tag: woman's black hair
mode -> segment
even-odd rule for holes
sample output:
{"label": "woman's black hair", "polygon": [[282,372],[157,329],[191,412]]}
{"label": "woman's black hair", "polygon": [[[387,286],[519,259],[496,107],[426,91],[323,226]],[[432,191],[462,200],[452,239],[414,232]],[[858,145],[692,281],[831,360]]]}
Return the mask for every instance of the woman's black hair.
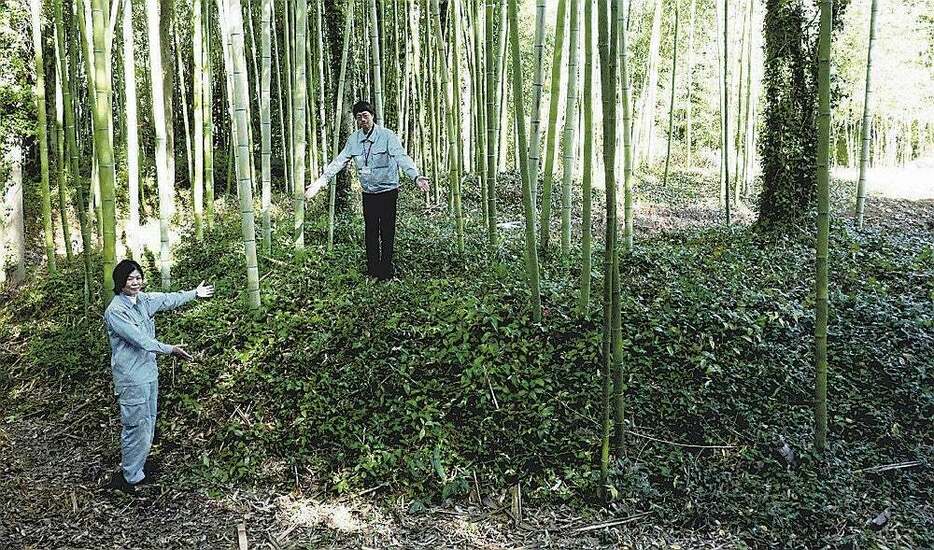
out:
{"label": "woman's black hair", "polygon": [[375,120],[377,119],[377,114],[375,108],[369,102],[361,100],[355,103],[352,107],[352,114],[355,116],[360,113],[365,111],[370,112]]}
{"label": "woman's black hair", "polygon": [[143,274],[143,268],[136,262],[129,259],[124,259],[117,264],[113,271],[113,277],[114,286],[113,291],[115,295],[119,295],[125,286],[129,275],[135,270],[139,272],[141,277]]}

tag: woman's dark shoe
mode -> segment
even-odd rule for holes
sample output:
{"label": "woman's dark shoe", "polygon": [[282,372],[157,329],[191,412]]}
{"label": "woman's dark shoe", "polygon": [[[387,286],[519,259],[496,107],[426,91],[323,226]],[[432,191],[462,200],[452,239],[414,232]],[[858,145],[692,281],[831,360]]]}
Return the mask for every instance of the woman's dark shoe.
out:
{"label": "woman's dark shoe", "polygon": [[137,491],[137,484],[131,484],[127,482],[121,470],[116,472],[115,472],[110,482],[105,486],[110,489],[128,494],[135,494]]}

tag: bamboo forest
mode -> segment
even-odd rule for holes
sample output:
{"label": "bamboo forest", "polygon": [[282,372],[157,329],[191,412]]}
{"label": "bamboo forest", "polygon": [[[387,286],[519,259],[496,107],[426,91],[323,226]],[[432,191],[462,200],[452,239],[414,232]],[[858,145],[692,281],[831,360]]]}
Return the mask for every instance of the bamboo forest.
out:
{"label": "bamboo forest", "polygon": [[934,548],[934,0],[3,0],[0,17],[0,547],[16,549],[749,548]]}

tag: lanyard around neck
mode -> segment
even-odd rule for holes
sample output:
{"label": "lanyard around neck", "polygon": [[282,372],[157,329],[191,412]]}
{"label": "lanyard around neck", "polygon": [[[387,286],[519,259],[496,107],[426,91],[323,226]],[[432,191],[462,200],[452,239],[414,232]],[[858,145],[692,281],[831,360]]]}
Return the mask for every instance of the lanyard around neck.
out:
{"label": "lanyard around neck", "polygon": [[370,139],[376,128],[374,124],[374,126],[366,136],[364,141],[369,141],[369,145],[364,156],[364,166],[368,166],[368,161],[374,142],[375,141]]}

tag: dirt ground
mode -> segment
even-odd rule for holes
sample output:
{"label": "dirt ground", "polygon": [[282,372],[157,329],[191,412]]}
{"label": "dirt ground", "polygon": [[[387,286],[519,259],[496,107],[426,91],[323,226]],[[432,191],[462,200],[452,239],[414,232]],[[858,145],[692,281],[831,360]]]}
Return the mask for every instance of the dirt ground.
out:
{"label": "dirt ground", "polygon": [[567,507],[525,508],[517,518],[512,497],[489,495],[458,505],[436,506],[416,511],[403,497],[384,494],[382,486],[347,497],[321,494],[301,480],[291,487],[226,487],[207,490],[185,479],[172,451],[155,450],[165,469],[159,481],[130,496],[108,490],[104,486],[119,462],[117,440],[120,425],[108,396],[91,396],[50,416],[44,403],[70,399],[64,392],[32,389],[15,390],[0,402],[3,417],[0,421],[0,547],[13,549],[260,548],[334,548],[338,549],[425,548],[504,549],[531,548],[730,548],[741,544],[727,533],[678,532],[658,526],[663,518],[653,518],[651,512],[620,516],[608,511],[585,517]]}

